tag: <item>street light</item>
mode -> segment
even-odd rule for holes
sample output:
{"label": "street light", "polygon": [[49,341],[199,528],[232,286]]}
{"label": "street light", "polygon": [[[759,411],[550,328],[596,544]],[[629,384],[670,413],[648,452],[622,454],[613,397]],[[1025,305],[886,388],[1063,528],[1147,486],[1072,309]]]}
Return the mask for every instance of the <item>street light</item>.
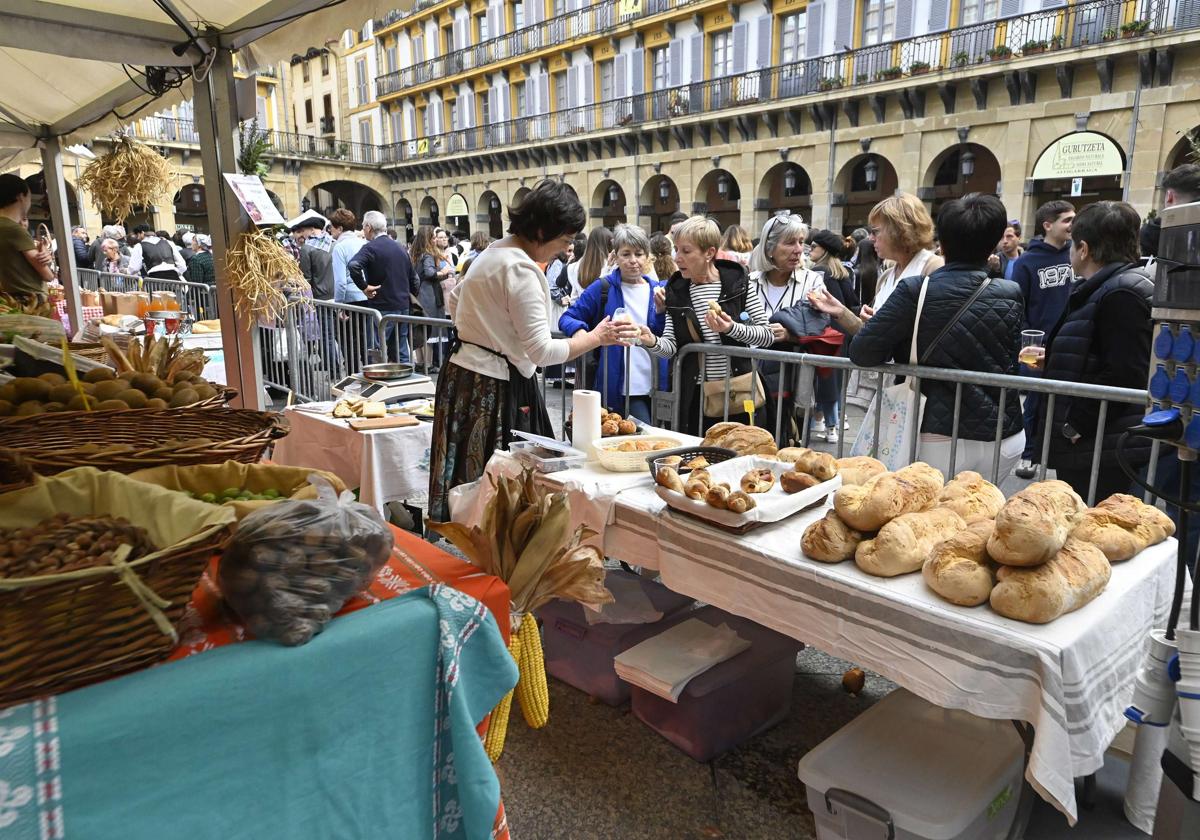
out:
{"label": "street light", "polygon": [[494,194],[490,201],[490,208],[492,212],[497,212],[501,209],[501,204],[498,198]]}
{"label": "street light", "polygon": [[617,204],[620,198],[620,192],[618,187],[613,183],[609,188],[607,194],[609,206]]}
{"label": "street light", "polygon": [[666,202],[670,197],[670,188],[666,180],[664,179],[660,181],[658,192],[660,200]]}
{"label": "street light", "polygon": [[717,191],[719,196],[723,199],[727,197],[730,187],[728,175],[723,174],[718,178],[717,185]]}
{"label": "street light", "polygon": [[961,171],[964,178],[969,178],[974,174],[975,164],[975,154],[968,148],[962,152],[960,159]]}
{"label": "street light", "polygon": [[877,184],[878,178],[878,164],[870,157],[864,167],[864,172],[865,180],[868,190],[874,190]]}
{"label": "street light", "polygon": [[797,178],[794,170],[788,169],[785,174],[783,183],[785,196],[790,197],[794,195],[797,185]]}

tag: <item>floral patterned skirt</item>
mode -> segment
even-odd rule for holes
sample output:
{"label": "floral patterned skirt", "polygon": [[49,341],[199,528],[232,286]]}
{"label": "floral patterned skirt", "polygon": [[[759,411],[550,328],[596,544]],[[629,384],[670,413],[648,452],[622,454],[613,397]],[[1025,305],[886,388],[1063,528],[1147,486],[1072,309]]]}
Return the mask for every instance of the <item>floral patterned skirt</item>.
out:
{"label": "floral patterned skirt", "polygon": [[430,461],[429,517],[433,522],[450,520],[449,493],[455,486],[480,479],[493,452],[508,445],[513,430],[529,431],[540,435],[554,436],[542,396],[533,377],[525,378],[510,364],[508,382],[463,368],[451,361],[443,369],[438,379]]}

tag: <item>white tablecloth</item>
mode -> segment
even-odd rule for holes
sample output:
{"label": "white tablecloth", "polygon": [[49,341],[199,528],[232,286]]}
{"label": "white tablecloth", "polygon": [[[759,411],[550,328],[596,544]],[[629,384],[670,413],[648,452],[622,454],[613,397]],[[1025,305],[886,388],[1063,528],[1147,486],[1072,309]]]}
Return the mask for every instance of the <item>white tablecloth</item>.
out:
{"label": "white tablecloth", "polygon": [[326,470],[337,475],[350,487],[359,487],[361,501],[376,508],[386,516],[385,505],[394,500],[423,501],[428,493],[432,424],[424,422],[414,427],[358,432],[349,428],[345,421],[312,412],[307,404],[304,408],[289,408],[284,412],[292,431],[275,445],[273,460],[278,463]]}
{"label": "white tablecloth", "polygon": [[[990,718],[1028,721],[1036,729],[1027,777],[1033,787],[1074,822],[1077,816],[1073,779],[1096,771],[1103,763],[1104,753],[1122,727],[1149,629],[1164,626],[1174,578],[1175,540],[1169,540],[1116,567],[1106,590],[1090,604],[1047,625],[1032,625],[1002,618],[987,607],[965,608],[947,604],[926,588],[920,573],[888,579],[865,575],[852,561],[831,566],[806,559],[800,550],[800,536],[808,524],[824,515],[825,507],[804,512],[784,522],[738,537],[665,509],[647,472],[617,478],[596,468],[543,475],[543,483],[572,492],[572,518],[603,531],[597,542],[608,557],[660,571],[669,588],[752,620],[879,673],[933,703]],[[507,455],[497,454],[488,469],[515,468]],[[478,522],[474,508],[454,512],[457,521]]]}

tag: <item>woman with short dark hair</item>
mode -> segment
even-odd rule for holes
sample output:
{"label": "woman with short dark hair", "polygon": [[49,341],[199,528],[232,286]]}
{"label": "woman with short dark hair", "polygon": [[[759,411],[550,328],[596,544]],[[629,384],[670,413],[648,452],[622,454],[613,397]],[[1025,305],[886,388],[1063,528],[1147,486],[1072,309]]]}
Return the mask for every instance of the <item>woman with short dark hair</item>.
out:
{"label": "woman with short dark hair", "polygon": [[447,302],[458,336],[437,384],[430,464],[429,518],[436,521],[449,520],[449,491],[456,486],[480,478],[493,452],[509,443],[515,430],[554,435],[535,377],[536,368],[560,364],[598,348],[636,337],[637,331],[633,324],[615,324],[605,317],[591,330],[578,332],[569,339],[553,339],[549,325],[549,290],[539,264],[561,250],[586,223],[585,213],[574,193],[558,181],[543,181],[509,211],[509,235],[494,243],[474,259],[462,281],[451,291]]}

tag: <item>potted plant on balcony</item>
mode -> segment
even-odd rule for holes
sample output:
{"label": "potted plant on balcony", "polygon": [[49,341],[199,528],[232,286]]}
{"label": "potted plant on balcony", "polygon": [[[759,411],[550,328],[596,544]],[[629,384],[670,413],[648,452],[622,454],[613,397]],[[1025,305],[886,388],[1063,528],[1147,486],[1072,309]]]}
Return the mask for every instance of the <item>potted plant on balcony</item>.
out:
{"label": "potted plant on balcony", "polygon": [[903,71],[900,66],[892,66],[876,72],[875,77],[876,81],[887,80],[893,80],[898,78],[902,75]]}
{"label": "potted plant on balcony", "polygon": [[954,54],[952,61],[954,66],[960,68],[964,67],[969,63],[970,59],[968,52],[964,50],[960,50]]}
{"label": "potted plant on balcony", "polygon": [[829,91],[841,88],[843,84],[841,77],[826,77],[819,81],[817,86],[819,91]]}
{"label": "potted plant on balcony", "polygon": [[1118,30],[1114,28],[1107,28],[1102,33],[1102,40],[1106,42],[1114,40],[1118,37]]}
{"label": "potted plant on balcony", "polygon": [[1021,51],[1023,56],[1028,56],[1038,54],[1046,51],[1048,47],[1048,43],[1044,40],[1029,40],[1023,45]]}
{"label": "potted plant on balcony", "polygon": [[870,78],[869,73],[863,72],[859,72],[855,78],[856,84],[864,84],[868,82]]}
{"label": "potted plant on balcony", "polygon": [[921,61],[913,61],[909,66],[909,71],[910,75],[918,75],[926,73],[932,68],[929,62]]}
{"label": "potted plant on balcony", "polygon": [[1123,37],[1128,38],[1139,37],[1147,33],[1149,29],[1149,21],[1144,19],[1139,19],[1122,24],[1120,30]]}
{"label": "potted plant on balcony", "polygon": [[999,61],[1006,60],[1012,57],[1013,53],[1012,49],[1006,45],[1003,44],[989,49],[987,53],[988,58],[993,61]]}
{"label": "potted plant on balcony", "polygon": [[1055,50],[1062,49],[1065,45],[1065,37],[1062,35],[1055,35],[1049,40],[1048,44],[1050,49]]}

